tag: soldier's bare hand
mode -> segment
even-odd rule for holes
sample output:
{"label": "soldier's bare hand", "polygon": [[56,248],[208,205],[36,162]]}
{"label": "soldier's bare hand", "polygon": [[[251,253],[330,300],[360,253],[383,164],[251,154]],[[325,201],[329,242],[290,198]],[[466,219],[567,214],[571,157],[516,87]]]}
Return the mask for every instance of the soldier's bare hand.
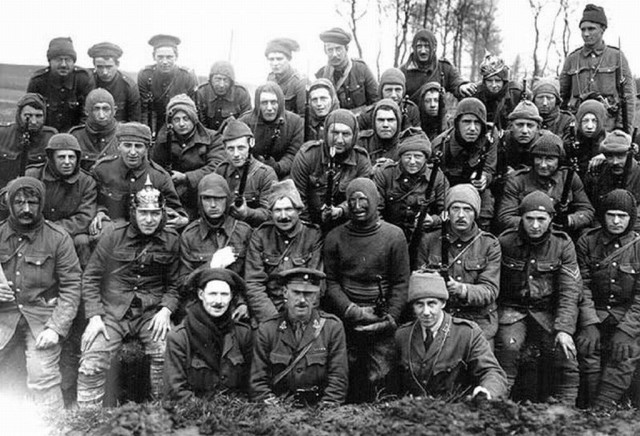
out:
{"label": "soldier's bare hand", "polygon": [[452,279],[449,279],[449,280],[446,285],[449,293],[450,295],[454,295],[460,298],[460,299],[464,299],[466,297],[466,293],[465,284]]}
{"label": "soldier's bare hand", "polygon": [[599,170],[602,164],[606,161],[606,156],[605,158],[604,154],[600,153],[592,158],[589,162],[588,167],[588,172],[593,173],[597,173]]}
{"label": "soldier's bare hand", "polygon": [[471,184],[480,192],[481,192],[485,190],[487,186],[487,178],[485,174],[483,173],[480,178],[481,179],[476,179],[476,173],[474,172],[471,177]]}
{"label": "soldier's bare hand", "polygon": [[187,225],[189,222],[188,218],[180,214],[171,208],[167,208],[167,226],[174,228],[179,229]]}
{"label": "soldier's bare hand", "polygon": [[173,170],[171,173],[171,178],[175,185],[180,184],[186,183],[187,179],[186,175],[185,173]]}
{"label": "soldier's bare hand", "polygon": [[81,343],[81,351],[87,351],[101,332],[107,340],[110,340],[106,327],[101,317],[102,316],[93,316],[90,320],[82,336]]}
{"label": "soldier's bare hand", "polygon": [[59,343],[59,336],[56,332],[49,328],[48,328],[41,332],[40,334],[36,339],[36,349],[45,349],[55,345]]}
{"label": "soldier's bare hand", "polygon": [[335,220],[341,217],[343,211],[340,207],[324,205],[322,209],[322,222],[326,222],[330,220]]}
{"label": "soldier's bare hand", "polygon": [[170,329],[170,318],[171,312],[168,308],[164,307],[152,318],[150,325],[147,329],[152,330],[152,340],[155,341],[161,340],[164,341],[167,333]]}
{"label": "soldier's bare hand", "polygon": [[13,282],[10,281],[5,284],[6,283],[0,283],[0,302],[10,302],[15,301],[15,293],[12,289],[11,286],[13,286]]}
{"label": "soldier's bare hand", "polygon": [[239,304],[235,309],[232,314],[232,320],[235,321],[239,321],[243,319],[247,319],[249,317],[248,314],[248,309],[246,304]]}
{"label": "soldier's bare hand", "polygon": [[567,359],[571,360],[576,359],[576,349],[572,336],[564,332],[558,332],[555,339],[555,345],[556,347],[560,346]]}
{"label": "soldier's bare hand", "polygon": [[231,216],[239,220],[245,220],[248,215],[248,207],[246,203],[246,199],[242,198],[242,203],[239,207],[235,203],[231,205],[230,212]]}
{"label": "soldier's bare hand", "polygon": [[105,221],[110,221],[110,219],[103,211],[97,213],[97,214],[91,222],[89,228],[89,233],[94,236],[98,234],[99,234],[102,229],[102,222]]}
{"label": "soldier's bare hand", "polygon": [[460,85],[459,90],[460,94],[464,96],[465,97],[469,97],[473,95],[477,92],[477,85],[471,82],[466,84]]}

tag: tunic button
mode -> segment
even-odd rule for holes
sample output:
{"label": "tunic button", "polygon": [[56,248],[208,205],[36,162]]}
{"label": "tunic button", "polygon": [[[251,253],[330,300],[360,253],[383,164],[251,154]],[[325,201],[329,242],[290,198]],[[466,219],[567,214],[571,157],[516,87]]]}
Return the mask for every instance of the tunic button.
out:
{"label": "tunic button", "polygon": [[610,298],[613,299],[614,297],[613,293],[612,295],[611,293]]}
{"label": "tunic button", "polygon": [[533,278],[533,277],[531,274],[529,277],[529,280],[532,280]]}
{"label": "tunic button", "polygon": [[302,371],[302,368],[298,368],[297,371],[297,373],[302,373],[303,369]]}
{"label": "tunic button", "polygon": [[22,289],[18,288],[16,290],[17,293],[21,292],[21,290]]}
{"label": "tunic button", "polygon": [[617,262],[612,262],[612,266],[615,266],[613,267],[617,266]]}
{"label": "tunic button", "polygon": [[18,257],[22,257],[22,253],[18,253],[17,257],[18,255]]}
{"label": "tunic button", "polygon": [[23,307],[22,303],[21,305],[20,303],[18,306],[19,309],[22,309]]}
{"label": "tunic button", "polygon": [[530,263],[531,262],[533,264],[537,261],[535,259],[531,259]]}
{"label": "tunic button", "polygon": [[137,291],[138,289],[137,285],[136,287],[135,285],[133,288],[134,291]]}
{"label": "tunic button", "polygon": [[606,306],[606,307],[609,311],[611,308],[611,306]]}
{"label": "tunic button", "polygon": [[16,275],[20,276],[19,275],[21,274],[20,271],[16,271]]}
{"label": "tunic button", "polygon": [[284,243],[287,244],[290,242],[287,240],[285,240]]}
{"label": "tunic button", "polygon": [[457,281],[461,281],[462,279],[462,277],[461,276],[457,276],[456,279]]}
{"label": "tunic button", "polygon": [[289,257],[285,257],[284,260],[287,261],[289,260]]}
{"label": "tunic button", "polygon": [[612,278],[611,281],[611,283],[615,283],[616,281],[616,280]]}
{"label": "tunic button", "polygon": [[17,241],[21,241],[24,239],[21,237],[17,239],[19,240]]}
{"label": "tunic button", "polygon": [[619,244],[616,243],[614,246],[615,248],[619,248],[620,247]]}
{"label": "tunic button", "polygon": [[131,182],[135,182],[135,178],[131,178],[130,182],[131,180]]}
{"label": "tunic button", "polygon": [[461,260],[456,260],[458,261],[455,263],[460,264],[463,262]]}

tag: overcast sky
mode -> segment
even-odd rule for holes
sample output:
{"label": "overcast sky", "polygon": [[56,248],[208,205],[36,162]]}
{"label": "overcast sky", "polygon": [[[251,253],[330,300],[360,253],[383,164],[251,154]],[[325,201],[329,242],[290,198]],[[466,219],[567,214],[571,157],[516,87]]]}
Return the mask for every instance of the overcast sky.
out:
{"label": "overcast sky", "polygon": [[[331,27],[347,25],[335,11],[336,0],[145,0],[113,0],[106,2],[86,0],[3,0],[0,18],[0,63],[45,64],[48,41],[56,36],[72,36],[78,55],[78,65],[88,67],[92,65],[86,53],[88,48],[95,43],[107,40],[119,44],[125,51],[120,65],[127,71],[135,71],[152,62],[148,38],[157,33],[171,33],[181,38],[179,63],[194,68],[199,75],[207,75],[210,65],[218,59],[230,59],[235,64],[237,80],[256,84],[263,81],[268,71],[264,56],[265,43],[270,39],[281,36],[293,37],[301,44],[301,52],[294,55],[294,65],[303,73],[313,74],[325,61],[318,33]],[[518,53],[530,64],[533,45],[533,22],[528,0],[500,0],[497,22],[502,31],[503,42],[502,51],[507,63],[511,64]],[[640,37],[637,32],[640,0],[596,0],[597,4],[604,6],[609,20],[609,28],[605,34],[605,42],[617,46],[619,34],[633,71],[640,75]],[[360,37],[364,44],[365,60],[373,66],[379,41],[384,41],[382,70],[392,65],[393,36],[388,26],[379,27],[375,19],[376,0],[368,0],[369,12],[363,22]],[[586,1],[573,1],[576,8],[571,47],[576,48],[581,45],[578,22]],[[548,27],[557,8],[557,1],[549,0],[544,21]]]}

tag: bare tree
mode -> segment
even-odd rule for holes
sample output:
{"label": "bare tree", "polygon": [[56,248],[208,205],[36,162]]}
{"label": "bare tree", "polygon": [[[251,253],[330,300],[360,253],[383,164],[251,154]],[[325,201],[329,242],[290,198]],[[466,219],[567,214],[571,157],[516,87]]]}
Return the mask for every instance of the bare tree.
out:
{"label": "bare tree", "polygon": [[363,8],[361,12],[358,11],[358,0],[343,0],[343,3],[347,5],[348,9],[348,13],[346,17],[338,5],[336,8],[336,13],[347,20],[347,23],[351,32],[358,51],[358,56],[363,59],[363,52],[362,48],[357,32],[357,26],[358,22],[367,12],[369,1],[367,1]]}
{"label": "bare tree", "polygon": [[533,14],[534,22],[534,28],[535,34],[533,54],[533,59],[534,69],[533,76],[540,76],[540,68],[538,56],[538,50],[541,36],[540,23],[539,23],[541,11],[547,1],[541,0],[529,0],[530,7]]}
{"label": "bare tree", "polygon": [[411,5],[411,0],[396,0],[396,32],[394,44],[394,67],[397,67],[406,54],[407,48],[406,37],[407,39],[408,28],[412,10]]}

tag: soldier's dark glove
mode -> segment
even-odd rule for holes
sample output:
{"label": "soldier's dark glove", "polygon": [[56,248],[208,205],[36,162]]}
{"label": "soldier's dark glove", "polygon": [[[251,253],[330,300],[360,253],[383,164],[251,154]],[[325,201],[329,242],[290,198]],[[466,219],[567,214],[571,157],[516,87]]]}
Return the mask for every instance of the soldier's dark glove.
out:
{"label": "soldier's dark glove", "polygon": [[611,340],[611,358],[617,362],[621,362],[630,358],[635,354],[635,343],[636,339],[629,335],[625,332],[621,330],[616,330]]}
{"label": "soldier's dark glove", "polygon": [[581,329],[577,336],[575,341],[578,349],[579,354],[583,356],[591,355],[600,348],[600,332],[596,324],[591,324]]}
{"label": "soldier's dark glove", "polygon": [[376,333],[394,329],[396,328],[396,324],[394,320],[388,315],[384,320],[380,321],[370,324],[366,325],[362,325],[355,327],[355,330],[359,332]]}
{"label": "soldier's dark glove", "polygon": [[374,307],[362,307],[352,302],[346,310],[344,316],[345,320],[353,324],[369,324],[381,321],[381,318],[380,318],[374,314]]}

